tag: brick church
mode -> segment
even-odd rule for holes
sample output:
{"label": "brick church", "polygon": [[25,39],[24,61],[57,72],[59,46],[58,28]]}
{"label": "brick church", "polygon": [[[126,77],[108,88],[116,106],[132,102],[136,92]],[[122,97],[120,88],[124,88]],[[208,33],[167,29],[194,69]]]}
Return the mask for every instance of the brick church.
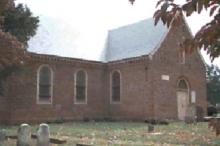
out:
{"label": "brick church", "polygon": [[[32,52],[25,52],[29,55],[29,59],[24,61],[23,65],[21,70],[9,76],[5,84],[6,88],[4,96],[0,96],[0,121],[7,123],[38,122],[55,121],[59,119],[70,120],[97,119],[111,118],[117,120],[143,120],[151,118],[163,118],[184,120],[186,109],[189,104],[194,103],[203,109],[205,114],[207,105],[206,98],[206,74],[204,61],[199,51],[195,51],[191,54],[186,54],[179,49],[179,45],[185,38],[192,37],[190,30],[184,19],[181,24],[172,26],[167,28],[161,24],[154,26],[153,19],[147,19],[142,21],[115,29],[109,31],[105,47],[103,50],[102,56],[94,60],[88,60],[82,57],[78,58],[63,57],[52,55],[40,54]],[[8,38],[0,37],[1,49],[5,46],[1,44]],[[13,44],[9,46],[13,47]]]}

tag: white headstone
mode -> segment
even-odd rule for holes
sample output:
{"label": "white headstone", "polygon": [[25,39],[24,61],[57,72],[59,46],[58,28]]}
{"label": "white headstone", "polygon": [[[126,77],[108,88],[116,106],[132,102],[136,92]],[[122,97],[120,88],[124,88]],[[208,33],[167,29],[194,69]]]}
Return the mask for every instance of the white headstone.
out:
{"label": "white headstone", "polygon": [[0,130],[0,146],[5,146],[4,142],[6,137],[6,133],[5,130]]}
{"label": "white headstone", "polygon": [[185,122],[189,124],[197,122],[196,121],[196,108],[195,104],[190,104],[189,106],[188,104],[186,111]]}
{"label": "white headstone", "polygon": [[42,125],[41,123],[37,132],[37,146],[49,146],[50,139],[49,141],[50,134],[49,127],[48,125],[43,123]]}
{"label": "white headstone", "polygon": [[31,146],[31,127],[27,124],[21,124],[18,130],[18,133],[17,146]]}

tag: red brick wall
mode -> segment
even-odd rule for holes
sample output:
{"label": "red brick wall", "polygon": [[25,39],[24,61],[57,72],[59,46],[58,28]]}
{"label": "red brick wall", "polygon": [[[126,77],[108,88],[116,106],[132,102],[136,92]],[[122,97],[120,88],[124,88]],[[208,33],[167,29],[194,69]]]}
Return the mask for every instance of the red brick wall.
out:
{"label": "red brick wall", "polygon": [[[107,84],[107,94],[109,106],[109,115],[111,118],[120,119],[132,119],[137,120],[146,119],[152,112],[153,111],[149,108],[151,105],[151,92],[149,89],[150,84],[149,83],[147,78],[146,77],[146,69],[148,62],[148,60],[146,56],[145,58],[139,59],[135,61],[129,61],[126,63],[118,63],[114,64],[114,63],[108,65]],[[116,104],[114,104],[110,103],[110,78],[111,72],[115,71],[116,70],[120,71],[121,75],[121,99],[120,103]]]}
{"label": "red brick wall", "polygon": [[[104,70],[102,69],[103,65],[101,64],[92,64],[82,63],[73,62],[70,64],[63,62],[49,61],[45,59],[41,61],[39,60],[34,60],[28,63],[24,66],[22,71],[14,76],[11,76],[10,91],[10,104],[12,108],[11,117],[11,122],[13,123],[29,121],[35,122],[40,121],[52,121],[58,119],[62,117],[67,120],[81,120],[85,118],[103,118],[105,113],[104,108],[104,95],[103,91],[104,87],[103,83],[104,77]],[[53,91],[53,103],[48,105],[37,104],[37,69],[43,64],[48,64],[52,69],[54,74]],[[88,89],[87,91],[88,95],[88,99],[87,104],[74,104],[74,74],[78,69],[82,69],[86,71],[88,75]]]}
{"label": "red brick wall", "polygon": [[[179,60],[179,50],[178,52],[179,44],[183,41],[183,37],[187,38],[191,37],[189,32],[187,31],[187,27],[184,23],[180,26],[172,27],[166,38],[161,45],[161,46],[154,55],[149,68],[150,68],[152,73],[150,73],[152,81],[152,83],[154,102],[155,117],[177,118],[177,96],[176,98],[177,84],[178,80],[182,77],[188,81],[190,87],[190,91],[196,91],[196,95],[197,99],[196,104],[203,107],[204,111],[206,112],[207,103],[206,100],[206,89],[205,70],[205,66],[201,59],[199,54],[196,50],[191,54],[186,55],[186,64],[181,64]],[[167,81],[161,80],[161,75],[169,75],[170,79],[171,80]]]}
{"label": "red brick wall", "polygon": [[[171,28],[171,29],[156,52],[150,57],[146,56],[138,59],[132,63],[128,61],[124,63],[115,62],[108,65],[108,69],[107,80],[110,75],[109,73],[115,70],[120,70],[122,77],[122,89],[121,104],[112,104],[109,102],[109,116],[113,118],[120,119],[137,119],[160,118],[168,118],[177,119],[177,84],[179,79],[183,78],[187,80],[189,84],[189,93],[190,95],[192,90],[196,92],[196,104],[202,107],[206,114],[207,101],[206,100],[206,91],[205,68],[204,64],[199,54],[196,50],[194,53],[186,55],[186,64],[181,64],[179,59],[179,44],[184,40],[183,37],[187,38],[191,36],[186,25],[182,24],[181,26],[176,26]],[[168,75],[170,79],[167,81],[161,79],[161,75]],[[107,93],[111,93],[110,92],[109,81],[107,83]],[[107,94],[108,100],[110,102],[110,94]]]}
{"label": "red brick wall", "polygon": [[8,121],[10,114],[8,104],[7,97],[1,96],[0,97],[0,123],[8,123]]}
{"label": "red brick wall", "polygon": [[[179,43],[183,40],[183,36],[190,37],[187,27],[184,24],[180,26],[172,28],[159,48],[151,57],[147,56],[112,62],[107,64],[96,62],[82,60],[61,58],[45,55],[32,55],[31,59],[25,62],[22,70],[10,76],[7,100],[3,97],[0,97],[0,116],[2,121],[9,119],[10,123],[33,122],[40,122],[53,121],[62,117],[66,120],[81,120],[86,118],[93,119],[102,119],[106,117],[114,119],[118,119],[141,120],[151,118],[177,118],[177,83],[179,78],[183,77],[189,82],[190,92],[195,90],[197,99],[196,104],[203,107],[205,111],[207,105],[206,100],[205,67],[197,51],[186,57],[186,64],[180,64],[179,59]],[[49,65],[52,69],[54,74],[53,99],[53,103],[49,105],[43,105],[37,104],[37,69],[44,64]],[[88,86],[87,95],[88,101],[86,105],[74,104],[74,73],[80,69],[86,70],[88,77]],[[119,70],[121,74],[121,101],[118,105],[110,103],[110,74],[115,70]],[[161,80],[161,75],[169,75],[169,81]]]}

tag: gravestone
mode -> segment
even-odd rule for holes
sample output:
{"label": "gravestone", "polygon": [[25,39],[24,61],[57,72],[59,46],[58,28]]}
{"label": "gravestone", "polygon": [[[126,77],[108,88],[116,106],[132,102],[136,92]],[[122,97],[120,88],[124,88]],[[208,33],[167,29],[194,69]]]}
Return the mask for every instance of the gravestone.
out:
{"label": "gravestone", "polygon": [[217,118],[216,127],[216,136],[220,135],[220,120],[218,119]]}
{"label": "gravestone", "polygon": [[154,125],[150,124],[148,124],[148,133],[150,133],[154,131]]}
{"label": "gravestone", "polygon": [[209,128],[213,131],[215,131],[217,137],[218,136],[220,135],[220,117],[204,117],[204,119],[209,121],[208,125],[208,129]]}
{"label": "gravestone", "polygon": [[192,104],[188,105],[188,106],[186,110],[186,114],[185,119],[184,118],[185,123],[189,124],[197,122],[196,121],[196,108],[195,104]]}
{"label": "gravestone", "polygon": [[31,146],[31,127],[27,124],[21,124],[18,130],[17,141],[17,146]]}
{"label": "gravestone", "polygon": [[5,130],[0,130],[0,146],[4,146],[4,142],[6,138],[6,134]]}
{"label": "gravestone", "polygon": [[37,146],[49,146],[50,140],[49,138],[50,136],[49,126],[48,125],[43,123],[42,125],[41,123],[37,132]]}
{"label": "gravestone", "polygon": [[205,115],[203,108],[200,106],[196,106],[196,111],[197,121],[200,122],[204,121],[204,113]]}

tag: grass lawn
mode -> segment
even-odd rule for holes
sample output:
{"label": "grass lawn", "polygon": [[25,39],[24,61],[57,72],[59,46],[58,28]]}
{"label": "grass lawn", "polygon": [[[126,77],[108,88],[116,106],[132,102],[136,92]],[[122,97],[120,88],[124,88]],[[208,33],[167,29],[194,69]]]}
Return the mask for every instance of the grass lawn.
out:
{"label": "grass lawn", "polygon": [[[54,124],[50,124],[51,137],[54,137],[67,140],[67,143],[62,146],[73,146],[77,143],[90,144],[96,146],[150,146],[212,146],[220,146],[220,137],[216,137],[214,132],[207,128],[207,123],[199,123],[195,125],[187,125],[183,123],[172,123],[168,125],[155,125],[155,133],[147,133],[147,123],[129,122],[73,122],[75,123]],[[6,129],[7,133],[12,134],[16,134],[18,126],[11,126],[9,127],[0,125],[0,129]],[[6,146],[15,146],[15,140],[11,140],[6,143]],[[32,126],[33,130],[31,131],[35,132],[38,126]]]}

